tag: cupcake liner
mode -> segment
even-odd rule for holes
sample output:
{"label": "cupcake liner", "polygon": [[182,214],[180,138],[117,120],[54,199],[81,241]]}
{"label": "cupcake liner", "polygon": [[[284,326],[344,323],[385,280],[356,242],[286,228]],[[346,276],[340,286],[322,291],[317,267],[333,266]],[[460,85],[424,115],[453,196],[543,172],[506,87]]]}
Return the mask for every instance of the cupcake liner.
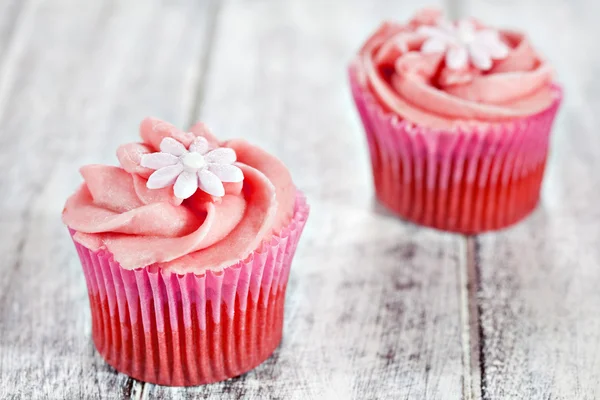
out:
{"label": "cupcake liner", "polygon": [[535,115],[507,123],[490,124],[484,127],[460,127],[453,131],[436,130],[414,125],[384,110],[367,88],[363,87],[357,78],[356,66],[351,66],[349,72],[352,93],[366,133],[371,159],[376,196],[382,204],[404,219],[423,225],[445,230],[470,234],[503,228],[517,222],[529,214],[538,203],[548,150],[551,127],[562,98],[562,91],[556,85],[556,101],[547,109]]}
{"label": "cupcake liner", "polygon": [[94,252],[75,242],[75,246],[80,257],[88,289],[92,319],[92,335],[96,348],[105,360],[117,370],[141,381],[172,386],[192,386],[224,380],[249,371],[267,359],[279,344],[282,336],[284,300],[291,262],[307,218],[309,209],[303,194],[297,193],[294,217],[289,225],[245,259],[218,272],[208,271],[200,276],[190,273],[181,275],[163,271],[155,265],[128,271],[121,267],[106,250]]}

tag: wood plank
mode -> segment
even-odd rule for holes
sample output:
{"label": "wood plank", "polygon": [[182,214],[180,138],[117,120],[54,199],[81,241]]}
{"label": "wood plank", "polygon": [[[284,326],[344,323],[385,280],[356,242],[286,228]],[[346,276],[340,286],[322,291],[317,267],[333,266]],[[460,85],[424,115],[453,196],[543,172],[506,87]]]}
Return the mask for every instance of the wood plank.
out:
{"label": "wood plank", "polygon": [[480,316],[482,384],[485,399],[594,399],[600,397],[600,377],[597,372],[600,364],[600,292],[597,287],[600,280],[600,230],[597,200],[600,195],[600,160],[598,156],[600,141],[597,130],[600,119],[596,111],[600,105],[598,72],[600,61],[595,42],[588,40],[600,34],[597,18],[600,13],[600,4],[592,0],[569,1],[549,0],[542,5],[537,1],[526,0],[517,2],[499,2],[471,1],[471,9],[474,14],[497,25],[507,22],[512,26],[526,28],[533,41],[549,58],[565,88],[566,96],[554,133],[551,158],[547,171],[542,204],[533,215],[517,227],[495,234],[486,234],[476,239],[477,266],[480,286],[478,296]]}
{"label": "wood plank", "polygon": [[244,376],[221,383],[195,388],[169,388],[146,384],[143,398],[172,398],[317,399],[340,398],[381,399],[393,395],[398,399],[457,399],[461,397],[461,341],[460,334],[457,273],[461,247],[456,245],[456,237],[401,224],[392,217],[353,207],[346,207],[314,201],[311,224],[296,257],[288,290],[283,343],[267,362]]}
{"label": "wood plank", "polygon": [[11,79],[3,82],[0,103],[0,217],[0,398],[105,399],[140,398],[142,386],[124,375],[115,373],[96,353],[90,337],[91,325],[85,281],[74,249],[60,216],[64,202],[81,181],[76,169],[86,163],[116,163],[115,150],[118,144],[136,138],[139,121],[149,113],[185,125],[195,102],[195,90],[200,72],[198,66],[204,52],[209,3],[192,0],[169,2],[140,0],[112,1],[49,0],[43,2],[31,0],[19,23],[17,44],[11,42],[2,68]]}
{"label": "wood plank", "polygon": [[278,155],[290,168],[297,184],[308,195],[313,210],[293,266],[287,297],[284,342],[268,361],[243,377],[204,387],[181,389],[145,385],[142,398],[347,399],[405,398],[460,399],[462,369],[459,265],[465,251],[462,237],[417,228],[390,217],[373,206],[371,183],[365,140],[349,92],[345,68],[362,40],[385,18],[408,18],[419,5],[412,1],[372,1],[265,0],[253,2],[229,1],[222,4],[200,117],[222,138],[244,137]]}
{"label": "wood plank", "polygon": [[23,17],[28,14],[27,9],[30,3],[29,1],[11,0],[7,0],[0,3],[0,60],[6,59],[4,55],[9,49],[9,44],[14,43],[13,38],[19,35],[19,29],[22,25]]}

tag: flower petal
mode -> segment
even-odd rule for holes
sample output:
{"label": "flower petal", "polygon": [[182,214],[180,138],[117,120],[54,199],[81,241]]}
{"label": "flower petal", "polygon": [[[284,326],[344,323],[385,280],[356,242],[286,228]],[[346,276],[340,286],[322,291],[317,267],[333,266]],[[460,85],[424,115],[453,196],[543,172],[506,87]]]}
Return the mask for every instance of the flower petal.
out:
{"label": "flower petal", "polygon": [[446,65],[451,69],[455,70],[459,70],[467,67],[468,63],[468,53],[466,48],[462,46],[452,46],[446,54],[445,61]]}
{"label": "flower petal", "polygon": [[160,149],[162,152],[171,154],[175,156],[180,156],[187,152],[185,146],[181,143],[174,139],[169,137],[162,138],[160,145]]}
{"label": "flower petal", "polygon": [[490,45],[489,45],[488,49],[493,60],[500,60],[504,59],[508,56],[510,51],[509,47],[500,41],[494,44]]}
{"label": "flower petal", "polygon": [[174,193],[176,197],[182,199],[186,199],[192,196],[196,191],[198,187],[198,178],[196,172],[187,171],[183,171],[178,177],[174,185]]}
{"label": "flower petal", "polygon": [[203,169],[198,172],[198,179],[199,183],[198,187],[205,192],[213,196],[222,197],[225,193],[224,187],[222,183],[216,175],[207,169]]}
{"label": "flower petal", "polygon": [[483,29],[485,30],[478,31],[476,40],[481,43],[487,45],[494,42],[499,41],[499,34],[497,31],[490,29]]}
{"label": "flower petal", "polygon": [[151,147],[154,152],[159,150],[161,141],[166,137],[170,137],[181,143],[187,148],[192,142],[195,136],[192,134],[182,131],[171,124],[155,118],[145,118],[140,125],[140,134],[144,143],[150,147]]}
{"label": "flower petal", "polygon": [[140,164],[143,167],[152,169],[157,170],[164,167],[176,164],[178,161],[178,157],[168,153],[160,153],[142,154]]}
{"label": "flower petal", "polygon": [[210,172],[214,173],[222,182],[241,182],[244,178],[242,170],[236,166],[228,164],[209,164],[208,168]]}
{"label": "flower petal", "polygon": [[485,47],[477,43],[472,43],[469,47],[469,52],[473,65],[477,68],[483,71],[489,70],[492,66],[492,61],[491,57],[489,53]]}
{"label": "flower petal", "polygon": [[202,137],[196,137],[191,145],[189,149],[190,152],[195,152],[204,155],[209,149],[209,144],[206,138]]}
{"label": "flower petal", "polygon": [[218,139],[213,135],[208,127],[202,122],[199,122],[190,128],[191,132],[196,136],[200,136],[205,138],[212,147],[218,147],[219,143]]}
{"label": "flower petal", "polygon": [[165,167],[158,170],[153,173],[149,178],[146,184],[148,189],[158,189],[166,187],[173,184],[179,175],[183,170],[183,165],[180,163],[174,165]]}
{"label": "flower petal", "polygon": [[205,158],[208,163],[225,164],[231,164],[236,161],[236,154],[234,150],[230,148],[223,148],[225,147],[213,150],[206,154]]}
{"label": "flower petal", "polygon": [[498,60],[503,59],[507,57],[510,49],[501,39],[498,32],[490,29],[478,32],[476,42],[479,45],[485,46],[492,58]]}
{"label": "flower petal", "polygon": [[421,52],[426,54],[437,53],[441,53],[445,51],[447,47],[446,42],[440,39],[432,37],[432,38],[427,39],[424,43],[421,48]]}
{"label": "flower petal", "polygon": [[471,20],[465,19],[459,21],[457,25],[457,29],[458,37],[462,40],[467,43],[471,41],[475,34],[475,25]]}
{"label": "flower petal", "polygon": [[456,28],[452,22],[448,20],[445,19],[441,19],[438,23],[438,28],[443,32],[450,35],[454,36],[456,32]]}

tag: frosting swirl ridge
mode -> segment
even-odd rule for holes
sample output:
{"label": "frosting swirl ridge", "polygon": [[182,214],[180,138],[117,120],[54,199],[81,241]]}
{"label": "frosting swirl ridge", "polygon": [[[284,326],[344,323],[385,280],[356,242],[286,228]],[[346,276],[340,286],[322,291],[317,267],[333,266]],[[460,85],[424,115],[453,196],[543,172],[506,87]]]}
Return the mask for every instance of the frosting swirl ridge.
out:
{"label": "frosting swirl ridge", "polygon": [[[190,272],[200,273],[209,269],[219,269],[243,259],[259,247],[260,243],[277,233],[292,220],[296,191],[287,168],[275,157],[243,140],[219,142],[202,123],[195,125],[190,132],[184,132],[163,121],[147,118],[140,125],[141,142],[123,145],[116,151],[121,166],[89,165],[80,169],[84,182],[67,201],[63,213],[63,222],[75,231],[74,240],[93,251],[107,249],[124,269],[132,269],[153,265],[179,273]],[[200,138],[212,148],[225,148],[229,155],[233,149],[237,158],[234,164],[243,174],[243,182],[223,182],[224,196],[213,196],[199,189],[184,199],[176,197],[172,186],[149,190],[148,178],[156,171],[142,166],[144,156],[159,151],[164,138],[172,138],[187,148]]]}
{"label": "frosting swirl ridge", "polygon": [[[552,82],[552,69],[534,50],[525,36],[519,33],[505,30],[494,31],[473,18],[453,24],[443,21],[441,13],[436,10],[424,10],[416,15],[408,24],[384,23],[365,43],[353,65],[358,74],[359,82],[373,94],[384,108],[411,122],[422,124],[434,128],[450,128],[459,121],[481,123],[505,121],[535,114],[549,107],[558,98]],[[437,39],[435,29],[445,24],[459,35],[463,25],[472,26],[472,31],[462,36],[480,35],[483,43],[471,42],[468,48],[460,48],[461,43],[450,38],[446,55],[443,41]],[[481,48],[484,41],[489,43],[489,52],[500,57],[486,58],[485,48]]]}

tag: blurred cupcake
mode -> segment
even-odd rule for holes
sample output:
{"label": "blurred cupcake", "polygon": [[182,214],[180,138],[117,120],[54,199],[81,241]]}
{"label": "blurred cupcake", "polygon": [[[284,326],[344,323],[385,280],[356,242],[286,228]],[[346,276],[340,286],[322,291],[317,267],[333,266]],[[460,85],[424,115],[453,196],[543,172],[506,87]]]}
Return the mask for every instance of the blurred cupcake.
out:
{"label": "blurred cupcake", "polygon": [[524,35],[513,31],[495,30],[472,18],[450,23],[436,10],[424,10],[406,24],[384,23],[364,44],[349,69],[352,92],[367,135],[377,198],[385,206],[407,220],[444,230],[471,233],[502,228],[521,220],[533,210],[538,202],[548,150],[551,127],[562,97],[561,90],[553,81],[551,68],[534,50]]}
{"label": "blurred cupcake", "polygon": [[160,120],[146,119],[141,124],[141,142],[122,145],[117,153],[121,166],[90,165],[80,169],[85,182],[67,201],[62,218],[70,230],[83,267],[89,292],[94,344],[105,360],[119,371],[142,381],[166,385],[185,386],[204,384],[237,376],[257,366],[270,356],[281,340],[285,291],[291,262],[308,214],[305,198],[295,187],[285,166],[277,158],[242,140],[220,142],[200,123],[186,133]]}

